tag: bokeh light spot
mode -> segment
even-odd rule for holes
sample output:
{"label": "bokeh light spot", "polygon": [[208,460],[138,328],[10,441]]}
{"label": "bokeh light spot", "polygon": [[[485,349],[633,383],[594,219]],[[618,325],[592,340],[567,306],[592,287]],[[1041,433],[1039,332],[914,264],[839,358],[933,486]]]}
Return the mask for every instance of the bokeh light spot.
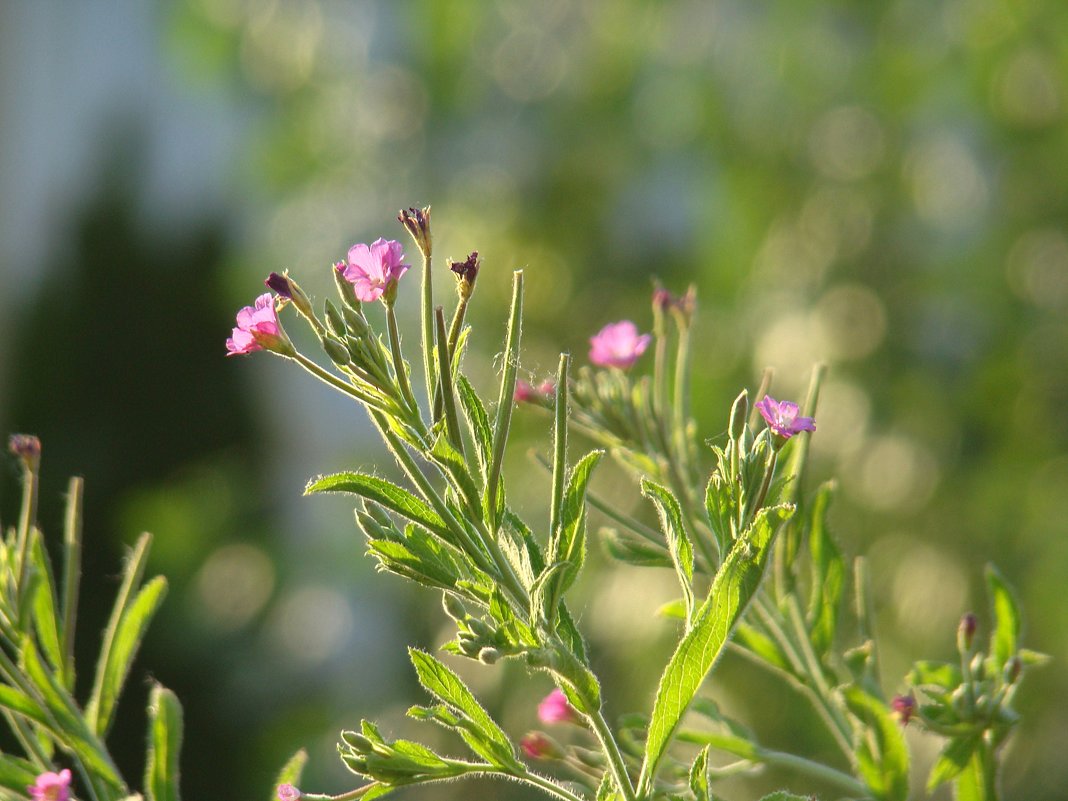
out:
{"label": "bokeh light spot", "polygon": [[211,627],[227,631],[237,630],[248,623],[266,604],[274,588],[275,574],[270,558],[260,549],[248,544],[239,543],[224,546],[211,553],[195,577],[196,600],[204,618]]}

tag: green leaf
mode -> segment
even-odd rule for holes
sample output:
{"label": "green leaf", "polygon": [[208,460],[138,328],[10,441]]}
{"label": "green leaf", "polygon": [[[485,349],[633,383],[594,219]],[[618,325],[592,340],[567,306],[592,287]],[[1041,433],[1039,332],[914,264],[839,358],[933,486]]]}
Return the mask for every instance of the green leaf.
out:
{"label": "green leaf", "polygon": [[667,618],[680,620],[686,622],[687,620],[687,611],[685,603],[682,599],[675,599],[660,606],[656,611],[656,615]]}
{"label": "green leaf", "polygon": [[909,758],[902,731],[885,703],[853,684],[843,690],[843,697],[849,709],[866,727],[870,736],[859,740],[856,754],[862,777],[874,795],[883,801],[906,801],[909,789],[908,775],[909,767]]}
{"label": "green leaf", "polygon": [[648,567],[672,567],[673,563],[671,558],[664,548],[655,544],[622,535],[616,529],[604,528],[601,532],[601,541],[608,554],[619,561],[632,565]]}
{"label": "green leaf", "polygon": [[927,785],[927,791],[931,792],[942,784],[955,778],[964,770],[976,749],[981,743],[982,734],[976,734],[971,736],[951,739],[945,746],[931,770]]}
{"label": "green leaf", "polygon": [[149,728],[149,739],[144,786],[147,801],[180,801],[179,784],[179,760],[183,734],[183,717],[182,708],[175,694],[157,683],[152,689],[148,706]]}
{"label": "green leaf", "polygon": [[653,785],[658,766],[682,717],[704,679],[713,668],[743,612],[758,589],[766,567],[770,545],[779,524],[791,515],[792,507],[770,507],[760,510],[749,529],[737,541],[718,570],[706,600],[696,614],[692,627],[682,639],[662,675],[654,704],[638,790],[639,797],[648,794]]}
{"label": "green leaf", "polygon": [[812,801],[813,796],[801,796],[785,791],[778,791],[765,796],[759,801]]}
{"label": "green leaf", "polygon": [[585,557],[586,490],[593,470],[604,455],[604,450],[594,450],[584,456],[573,468],[569,477],[560,515],[559,527],[551,535],[546,561],[550,563],[564,562],[568,567],[560,573],[554,584],[553,591],[554,602],[559,600],[574,581],[578,574]]}
{"label": "green leaf", "polygon": [[34,626],[42,652],[52,666],[62,674],[65,670],[65,661],[61,644],[60,631],[56,613],[57,605],[54,579],[49,561],[45,553],[40,536],[35,532],[32,541],[31,560],[39,580],[35,583],[32,610]]}
{"label": "green leaf", "polygon": [[699,751],[692,764],[689,776],[689,786],[694,795],[696,801],[709,801],[708,763],[709,745]]}
{"label": "green leaf", "polygon": [[1021,623],[1019,605],[1011,588],[994,565],[987,565],[986,576],[993,618],[993,629],[991,636],[990,652],[995,662],[999,672],[1018,649],[1021,630]]}
{"label": "green leaf", "polygon": [[491,507],[491,528],[497,528],[497,510],[496,501],[500,484],[500,475],[509,432],[519,363],[522,326],[523,288],[523,274],[521,270],[513,272],[513,292],[508,322],[503,367],[493,432],[493,442],[489,467],[487,471],[486,492],[487,499],[494,501]]}
{"label": "green leaf", "polygon": [[305,489],[305,495],[320,493],[338,492],[354,494],[379,504],[414,522],[423,526],[447,541],[451,541],[451,534],[444,521],[430,506],[410,492],[384,479],[362,473],[350,471],[317,478],[309,483]]}
{"label": "green leaf", "polygon": [[737,628],[735,638],[740,645],[770,665],[788,673],[793,672],[787,658],[776,642],[762,632],[742,622]]}
{"label": "green leaf", "polygon": [[0,706],[46,728],[52,728],[52,723],[44,709],[34,700],[20,691],[7,685],[0,684]]}
{"label": "green leaf", "polygon": [[472,515],[483,515],[482,494],[480,488],[475,484],[463,455],[454,447],[443,430],[437,436],[428,455],[443,469],[451,487],[462,500]]}
{"label": "green leaf", "polygon": [[619,801],[620,797],[619,793],[615,789],[615,785],[611,771],[605,770],[596,792],[595,801]]}
{"label": "green leaf", "polygon": [[454,589],[460,581],[482,573],[466,556],[414,524],[409,524],[405,529],[402,541],[390,539],[369,539],[368,551],[376,558],[384,569],[426,585],[447,589]]}
{"label": "green leaf", "polygon": [[909,685],[922,689],[930,694],[933,690],[943,696],[957,688],[963,681],[959,666],[949,663],[927,660],[920,660],[915,663],[907,675],[906,680]]}
{"label": "green leaf", "polygon": [[487,412],[479,397],[466,377],[462,374],[457,374],[456,381],[460,405],[471,433],[476,449],[476,453],[480,468],[483,474],[483,482],[492,451],[492,433]]}
{"label": "green leaf", "polygon": [[[302,748],[293,754],[276,776],[273,787],[276,788],[281,784],[299,785],[304,768],[308,760],[308,755],[306,750]],[[273,793],[270,801],[276,801],[276,797]]]}
{"label": "green leaf", "polygon": [[841,553],[827,529],[827,513],[834,490],[834,482],[827,482],[820,487],[813,502],[809,540],[809,547],[811,555],[811,589],[807,616],[813,648],[818,655],[826,654],[834,642],[845,575],[845,567]]}
{"label": "green leaf", "polygon": [[9,795],[0,793],[0,797],[21,799],[26,797],[26,791],[28,786],[35,784],[36,778],[40,771],[35,765],[27,760],[12,756],[4,753],[0,758],[0,788],[10,791],[13,795]]}
{"label": "green leaf", "polygon": [[693,570],[694,558],[692,545],[684,527],[680,505],[674,495],[665,487],[643,478],[641,482],[642,493],[652,501],[656,507],[668,548],[682,591],[687,613],[687,626],[692,621],[695,603],[693,591]]}
{"label": "green leaf", "polygon": [[[87,709],[87,718],[91,721],[97,733],[102,736],[109,730],[116,705],[143,637],[152,618],[162,602],[167,586],[166,579],[161,576],[150,580],[129,604],[123,603],[121,608],[117,605],[118,621],[114,628],[110,627],[100,659],[94,690]],[[125,601],[124,597],[120,595],[120,602]]]}
{"label": "green leaf", "polygon": [[124,789],[122,781],[108,753],[96,735],[90,728],[66,690],[45,666],[32,642],[26,636],[20,650],[21,664],[26,675],[44,702],[44,708],[51,734],[83,763],[89,772],[115,790]]}
{"label": "green leaf", "polygon": [[498,767],[518,769],[518,763],[513,746],[504,732],[477,701],[472,693],[454,672],[431,655],[410,647],[409,654],[421,684],[425,689],[460,715],[472,725],[458,729],[460,734],[471,749]]}

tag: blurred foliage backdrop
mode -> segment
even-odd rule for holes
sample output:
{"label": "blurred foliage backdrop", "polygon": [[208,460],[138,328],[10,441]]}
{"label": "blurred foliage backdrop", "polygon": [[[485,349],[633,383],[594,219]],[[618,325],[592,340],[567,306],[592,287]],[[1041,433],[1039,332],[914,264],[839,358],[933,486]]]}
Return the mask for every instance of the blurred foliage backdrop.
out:
{"label": "blurred foliage backdrop", "polygon": [[[172,578],[172,594],[140,661],[187,704],[186,797],[205,800],[266,797],[274,770],[301,744],[313,752],[307,785],[340,792],[347,781],[332,752],[336,730],[375,715],[398,733],[415,689],[401,643],[436,644],[441,622],[433,596],[408,594],[367,568],[347,503],[299,498],[307,476],[383,459],[358,412],[269,358],[223,359],[233,311],[259,294],[263,275],[286,267],[320,298],[331,288],[328,268],[353,242],[405,236],[392,215],[403,206],[433,204],[437,254],[459,258],[478,248],[485,263],[473,311],[478,349],[466,361],[478,384],[489,385],[513,267],[527,267],[526,369],[540,379],[562,348],[584,356],[587,338],[605,323],[629,316],[648,329],[651,281],[699,287],[696,409],[706,436],[722,432],[728,401],[767,364],[776,368],[775,395],[799,397],[815,360],[831,365],[813,448],[818,473],[842,478],[835,527],[850,554],[871,554],[892,683],[913,657],[949,657],[960,613],[983,609],[981,566],[994,559],[1019,589],[1030,619],[1028,644],[1057,657],[1023,692],[1024,721],[1008,756],[1007,798],[1060,799],[1068,781],[1065,581],[1068,569],[1068,57],[1068,6],[1059,0],[733,0],[649,3],[638,0],[410,0],[395,3],[316,0],[185,0],[159,4],[15,0],[0,7],[4,67],[0,110],[5,296],[0,307],[0,421],[3,429],[36,432],[44,439],[44,522],[54,536],[67,474],[86,476],[88,589],[108,587],[122,549],[143,528],[157,533],[154,568]],[[655,676],[627,659],[636,647],[666,648],[668,631],[651,613],[672,589],[620,571],[584,607],[618,712],[648,703]],[[777,714],[793,698],[734,680],[728,662],[721,692],[727,704],[746,708],[772,744],[804,737],[805,707],[784,727]],[[470,673],[517,736],[536,723],[532,705],[549,687],[529,685],[509,670]],[[128,699],[119,733],[133,744],[143,737],[138,700]],[[3,472],[0,511],[11,520],[16,472],[10,459]],[[531,504],[545,488],[520,445],[509,469],[530,472]],[[606,470],[600,490],[629,505],[637,493]],[[536,445],[549,423],[527,411],[521,429]],[[88,641],[107,611],[88,608]],[[921,760],[932,758],[923,736],[911,735]]]}

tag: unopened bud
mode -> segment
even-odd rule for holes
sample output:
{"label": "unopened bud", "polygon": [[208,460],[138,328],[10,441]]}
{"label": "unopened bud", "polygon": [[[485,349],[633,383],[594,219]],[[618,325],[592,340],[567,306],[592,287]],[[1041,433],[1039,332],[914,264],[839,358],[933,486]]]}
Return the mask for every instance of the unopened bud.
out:
{"label": "unopened bud", "polygon": [[321,340],[324,350],[333,362],[339,366],[345,366],[349,364],[352,359],[348,350],[342,342],[330,335],[325,335]]}
{"label": "unopened bud", "polygon": [[361,733],[353,731],[343,731],[341,734],[343,741],[357,752],[362,754],[371,753],[374,749],[374,743],[367,737]]}
{"label": "unopened bud", "polygon": [[277,293],[280,297],[290,300],[301,315],[310,320],[315,319],[309,298],[294,280],[289,277],[287,273],[282,275],[272,272],[265,281],[265,285]]}
{"label": "unopened bud", "polygon": [[498,661],[501,655],[498,649],[491,647],[484,647],[479,651],[478,656],[479,661],[487,665],[493,665]]}
{"label": "unopened bud", "polygon": [[975,614],[969,612],[962,616],[958,629],[957,642],[958,640],[958,648],[962,653],[971,651],[978,624]]}
{"label": "unopened bud", "polygon": [[521,738],[520,745],[523,751],[529,758],[538,760],[559,758],[562,754],[560,747],[549,737],[542,732],[534,731],[525,735]]}
{"label": "unopened bud", "polygon": [[368,331],[368,325],[364,317],[358,311],[346,307],[343,311],[343,318],[350,334],[355,337],[360,338],[364,337]]}
{"label": "unopened bud", "polygon": [[452,619],[456,621],[462,621],[466,616],[466,610],[461,602],[454,596],[446,592],[443,596],[442,602],[445,613]]}
{"label": "unopened bud", "polygon": [[345,262],[338,262],[334,266],[332,271],[336,287],[346,309],[350,309],[354,311],[358,312],[362,309],[361,303],[356,296],[354,286],[345,278],[344,273],[347,266]]}
{"label": "unopened bud", "polygon": [[1016,683],[1022,671],[1022,662],[1018,656],[1013,656],[1006,662],[1003,673],[1003,677],[1006,684],[1011,685]]}
{"label": "unopened bud", "polygon": [[21,459],[26,469],[32,473],[36,473],[40,462],[41,450],[41,444],[39,438],[33,435],[23,434],[14,434],[9,437],[8,446],[10,452]]}
{"label": "unopened bud", "polygon": [[292,784],[281,784],[276,789],[276,798],[280,801],[298,801],[302,796],[301,791]]}
{"label": "unopened bud", "polygon": [[890,705],[893,712],[902,726],[907,725],[914,714],[916,710],[917,703],[915,697],[910,694],[908,695],[898,695],[893,698]]}
{"label": "unopened bud", "polygon": [[335,336],[342,340],[347,335],[347,331],[344,320],[341,313],[336,306],[328,298],[324,303],[324,317],[326,321],[328,330]]}
{"label": "unopened bud", "polygon": [[422,208],[411,207],[398,213],[398,219],[405,227],[425,257],[429,257],[432,250],[432,240],[430,228],[431,207],[427,206]]}
{"label": "unopened bud", "polygon": [[743,437],[746,427],[749,410],[748,407],[748,392],[744,388],[732,405],[729,423],[729,435],[732,441],[737,442]]}

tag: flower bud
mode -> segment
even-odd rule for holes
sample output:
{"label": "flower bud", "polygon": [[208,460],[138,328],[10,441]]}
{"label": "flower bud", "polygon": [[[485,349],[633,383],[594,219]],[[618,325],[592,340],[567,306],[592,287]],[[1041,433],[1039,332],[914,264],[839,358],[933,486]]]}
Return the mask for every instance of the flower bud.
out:
{"label": "flower bud", "polygon": [[902,726],[906,726],[915,713],[917,705],[915,697],[910,694],[908,695],[896,695],[892,700],[890,705],[892,711],[898,719]]}
{"label": "flower bud", "polygon": [[279,801],[299,801],[302,795],[300,790],[291,784],[280,784],[276,790],[276,796]]}
{"label": "flower bud", "polygon": [[743,436],[745,431],[748,414],[748,392],[744,388],[732,405],[729,421],[729,435],[732,441],[738,442]]}
{"label": "flower bud", "polygon": [[1008,685],[1015,684],[1019,677],[1022,671],[1022,662],[1018,656],[1013,656],[1006,662],[1003,673],[1004,682]]}
{"label": "flower bud", "polygon": [[350,334],[355,337],[360,338],[364,337],[369,331],[368,325],[364,317],[359,313],[359,310],[353,310],[346,307],[343,311],[344,320]]}
{"label": "flower bud", "polygon": [[478,660],[485,665],[493,665],[498,661],[501,655],[498,649],[491,647],[483,647],[478,654]]}
{"label": "flower bud", "polygon": [[467,614],[466,610],[460,600],[448,593],[443,594],[442,602],[445,613],[452,619],[458,622],[464,620]]}
{"label": "flower bud", "polygon": [[314,319],[314,315],[309,298],[294,280],[290,279],[287,273],[282,275],[272,272],[265,281],[265,285],[277,293],[280,297],[290,300],[301,315],[310,320]]}
{"label": "flower bud", "polygon": [[565,694],[558,687],[548,694],[538,705],[538,718],[545,724],[568,723],[574,723],[580,721],[577,713],[569,703]]}
{"label": "flower bud", "polygon": [[328,299],[324,303],[324,317],[326,321],[328,330],[339,339],[343,339],[348,333],[341,313],[335,305]]}
{"label": "flower bud", "polygon": [[971,651],[978,624],[977,618],[974,613],[969,612],[961,617],[957,635],[958,649],[963,653]]}
{"label": "flower bud", "polygon": [[521,749],[529,758],[538,760],[559,758],[563,753],[558,745],[549,737],[542,732],[534,731],[523,736],[520,742]]}
{"label": "flower bud", "polygon": [[33,435],[21,434],[12,434],[9,438],[8,444],[10,452],[21,459],[25,467],[29,472],[36,473],[40,462],[41,450],[41,444],[39,438]]}
{"label": "flower bud", "polygon": [[429,257],[432,251],[432,240],[430,226],[431,206],[420,208],[411,207],[398,213],[398,219],[405,227],[425,257]]}
{"label": "flower bud", "polygon": [[343,367],[348,365],[351,361],[351,357],[348,350],[342,342],[330,335],[325,335],[321,341],[324,350],[331,360],[336,364]]}
{"label": "flower bud", "polygon": [[354,285],[345,277],[345,271],[347,267],[346,262],[338,262],[334,264],[332,271],[336,286],[345,308],[357,312],[361,311],[362,305],[358,298],[356,297]]}
{"label": "flower bud", "polygon": [[361,733],[353,731],[342,731],[341,736],[345,743],[357,752],[362,754],[371,753],[374,749],[374,743],[367,737]]}

